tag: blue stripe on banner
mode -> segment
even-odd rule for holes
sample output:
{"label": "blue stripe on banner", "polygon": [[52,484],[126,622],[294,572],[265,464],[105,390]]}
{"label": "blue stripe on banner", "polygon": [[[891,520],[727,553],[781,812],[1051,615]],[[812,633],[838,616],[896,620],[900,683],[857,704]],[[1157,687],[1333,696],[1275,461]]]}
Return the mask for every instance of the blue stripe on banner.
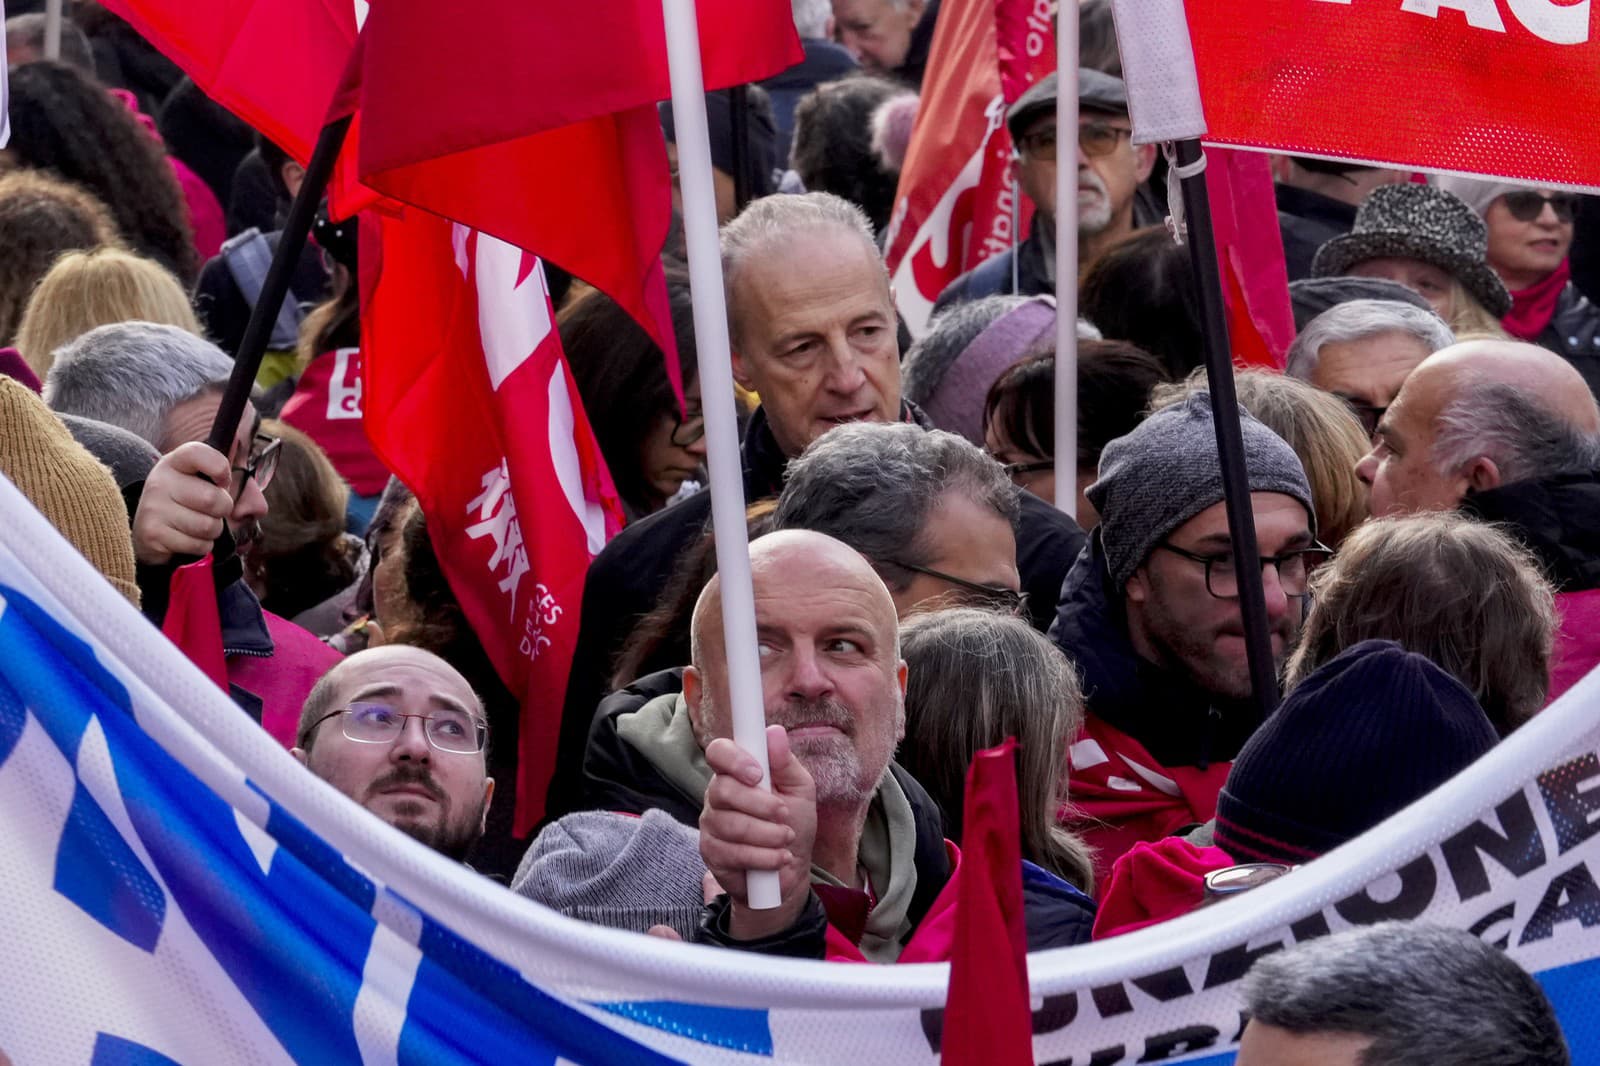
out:
{"label": "blue stripe on banner", "polygon": [[141,1044],[101,1032],[96,1035],[90,1066],[182,1066],[175,1061]]}
{"label": "blue stripe on banner", "polygon": [[553,1063],[556,1057],[578,1064],[662,1066],[678,1061],[637,1043],[534,986],[516,971],[424,915],[419,947],[424,956],[413,987],[398,1056],[399,1066],[422,1066],[453,1061]]}
{"label": "blue stripe on banner", "polygon": [[[7,761],[21,736],[27,720],[27,710],[20,698],[4,680],[0,677],[0,767]],[[3,604],[0,604],[0,613],[3,613]]]}
{"label": "blue stripe on banner", "polygon": [[1600,1011],[1595,1006],[1600,1003],[1600,959],[1591,959],[1535,974],[1553,1005],[1572,1054],[1573,1066],[1593,1066],[1600,1063]]}
{"label": "blue stripe on banner", "polygon": [[106,928],[136,946],[153,953],[161,933],[166,911],[166,898],[160,886],[81,782],[77,786],[58,849],[54,888]]}
{"label": "blue stripe on banner", "polygon": [[597,1007],[630,1020],[703,1043],[755,1055],[771,1056],[774,1052],[768,1012],[764,1010],[728,1008],[663,1001],[596,1003]]}

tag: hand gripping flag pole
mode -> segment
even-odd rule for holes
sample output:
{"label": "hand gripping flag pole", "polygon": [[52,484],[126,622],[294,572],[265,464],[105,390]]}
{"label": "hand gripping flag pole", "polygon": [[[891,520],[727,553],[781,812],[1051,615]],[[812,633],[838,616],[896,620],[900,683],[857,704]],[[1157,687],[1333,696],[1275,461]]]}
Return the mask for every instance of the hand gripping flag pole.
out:
{"label": "hand gripping flag pole", "polygon": [[1075,4],[1064,16],[1057,14],[1057,146],[1055,227],[1056,327],[1054,434],[1057,487],[1055,498],[1058,507],[1076,520],[1079,495],[1074,477],[1078,418],[1078,381],[1077,338],[1079,257],[1078,252],[1077,168],[1067,164],[1077,153],[1079,29]]}
{"label": "hand gripping flag pole", "polygon": [[[1188,245],[1200,297],[1204,352],[1233,554],[1236,559],[1258,559],[1259,555],[1235,386],[1225,306],[1205,177],[1205,154],[1199,138],[1207,132],[1183,0],[1112,0],[1134,130],[1133,143],[1165,143],[1174,181],[1181,182],[1181,199],[1174,204],[1171,225],[1176,239]],[[1262,720],[1274,710],[1278,701],[1277,675],[1271,648],[1260,566],[1242,565],[1238,568],[1240,609],[1255,705]],[[1058,438],[1057,455],[1069,445]]]}
{"label": "hand gripping flag pole", "polygon": [[[693,304],[696,344],[702,381],[716,556],[720,582],[735,743],[759,761],[763,788],[771,790],[747,532],[729,339],[718,236],[695,0],[663,0],[680,184]],[[777,871],[750,871],[747,881],[749,906],[755,909],[775,909],[781,902]]]}

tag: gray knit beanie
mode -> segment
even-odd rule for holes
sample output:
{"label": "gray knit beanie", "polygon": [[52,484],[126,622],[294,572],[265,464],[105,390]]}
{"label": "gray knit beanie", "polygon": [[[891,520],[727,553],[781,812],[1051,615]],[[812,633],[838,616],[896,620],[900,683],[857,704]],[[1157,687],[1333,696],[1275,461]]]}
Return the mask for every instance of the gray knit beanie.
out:
{"label": "gray knit beanie", "polygon": [[[1119,591],[1159,543],[1191,518],[1224,499],[1217,444],[1209,395],[1200,390],[1181,402],[1156,412],[1128,434],[1109,443],[1102,453],[1098,480],[1085,491],[1101,516],[1100,533],[1112,582]],[[1314,533],[1315,519],[1311,491],[1300,460],[1287,443],[1242,408],[1238,408],[1251,492],[1278,492],[1293,497],[1305,507]]]}
{"label": "gray knit beanie", "polygon": [[661,810],[649,810],[641,817],[611,812],[592,811],[570,814],[547,826],[534,841],[518,867],[510,888],[516,892],[572,918],[608,927],[644,933],[655,924],[669,925],[687,941],[695,939],[703,903],[703,874],[707,871],[700,856],[698,830],[681,824]]}

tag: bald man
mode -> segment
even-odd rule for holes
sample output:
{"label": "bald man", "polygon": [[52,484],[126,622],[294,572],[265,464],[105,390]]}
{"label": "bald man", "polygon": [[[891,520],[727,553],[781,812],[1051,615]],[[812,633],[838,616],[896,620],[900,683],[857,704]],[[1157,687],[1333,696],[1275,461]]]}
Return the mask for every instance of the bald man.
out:
{"label": "bald man", "polygon": [[1508,528],[1536,555],[1555,586],[1562,623],[1550,693],[1557,696],[1600,661],[1600,417],[1600,409],[1580,373],[1564,359],[1539,346],[1512,341],[1482,340],[1452,345],[1425,359],[1406,379],[1397,397],[1379,422],[1372,451],[1358,465],[1357,474],[1369,487],[1373,516],[1455,509]]}
{"label": "bald man", "polygon": [[[714,926],[732,941],[758,940],[782,927],[811,902],[814,884],[831,914],[852,912],[858,920],[834,922],[851,930],[864,956],[879,961],[895,960],[951,874],[939,811],[921,787],[891,761],[904,729],[905,664],[900,660],[895,605],[882,581],[862,556],[837,540],[814,532],[794,530],[770,534],[751,543],[751,557],[763,692],[776,795],[758,797],[748,774],[755,761],[734,747],[718,581],[714,579],[699,599],[692,622],[691,666],[681,672],[681,692],[671,691],[679,671],[658,675],[659,691],[635,686],[612,698],[592,733],[585,767],[587,807],[638,812],[657,807],[702,828],[702,855],[729,894],[715,911]],[[751,853],[769,845],[765,854],[784,869],[787,908],[745,924],[742,872]],[[748,840],[734,827],[763,822]]]}
{"label": "bald man", "polygon": [[464,677],[438,655],[405,645],[389,645],[360,652],[341,661],[316,684],[303,706],[293,755],[311,771],[391,825],[456,861],[463,861],[484,831],[495,782],[486,770],[487,722],[483,705]]}

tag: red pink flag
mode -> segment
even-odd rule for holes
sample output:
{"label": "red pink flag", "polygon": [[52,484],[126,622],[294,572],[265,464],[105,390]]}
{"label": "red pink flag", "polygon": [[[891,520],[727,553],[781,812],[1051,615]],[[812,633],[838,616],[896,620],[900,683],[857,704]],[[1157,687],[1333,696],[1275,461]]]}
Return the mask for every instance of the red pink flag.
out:
{"label": "red pink flag", "polygon": [[1026,960],[1027,949],[1022,893],[1022,863],[1015,765],[1016,739],[1010,737],[1003,745],[977,753],[968,772],[965,797],[962,860],[957,876],[958,906],[941,1056],[951,1066],[1029,1066],[1033,1063],[1031,1011]]}
{"label": "red pink flag", "polygon": [[1234,361],[1240,365],[1282,370],[1296,331],[1288,292],[1285,260],[1268,158],[1260,153],[1214,148],[1207,150],[1206,179]]}
{"label": "red pink flag", "polygon": [[226,693],[230,688],[223,644],[212,557],[208,554],[195,562],[175,568],[170,581],[168,606],[161,630],[200,670]]}
{"label": "red pink flag", "polygon": [[918,115],[902,172],[886,242],[886,259],[894,279],[898,308],[915,335],[924,331],[934,301],[949,282],[990,256],[1007,250],[1029,225],[1032,205],[1020,200],[1009,172],[1013,146],[1005,124],[1006,109],[1031,85],[1055,68],[1055,42],[1047,14],[1042,17],[1034,0],[945,0],[934,34]]}
{"label": "red pink flag", "polygon": [[1491,174],[1543,183],[1600,187],[1600,160],[1593,116],[1600,111],[1600,49],[1596,49],[1589,1],[1559,3],[1554,0],[1321,0],[1299,3],[1188,3],[1187,12],[1210,142],[1364,161],[1398,167]]}
{"label": "red pink flag", "polygon": [[185,71],[208,96],[220,103],[302,163],[307,163],[358,32],[357,11],[367,5],[355,0],[102,0],[103,6],[130,23],[147,40]]}
{"label": "red pink flag", "polygon": [[542,263],[518,247],[414,208],[392,214],[369,213],[362,224],[363,340],[367,432],[380,457],[413,489],[425,514],[435,551],[465,614],[501,677],[521,702],[516,830],[523,833],[539,819],[551,772],[587,565],[623,523],[621,507],[561,351]]}
{"label": "red pink flag", "polygon": [[[466,7],[427,0],[389,0],[375,7],[365,29],[360,166],[363,181],[390,197],[417,205],[537,253],[607,293],[646,327],[666,355],[676,381],[676,352],[658,256],[670,225],[670,181],[655,103],[670,96],[662,8],[660,0],[603,0],[579,5],[483,0]],[[699,0],[704,83],[713,88],[764,78],[803,59],[789,6],[784,0]]]}

